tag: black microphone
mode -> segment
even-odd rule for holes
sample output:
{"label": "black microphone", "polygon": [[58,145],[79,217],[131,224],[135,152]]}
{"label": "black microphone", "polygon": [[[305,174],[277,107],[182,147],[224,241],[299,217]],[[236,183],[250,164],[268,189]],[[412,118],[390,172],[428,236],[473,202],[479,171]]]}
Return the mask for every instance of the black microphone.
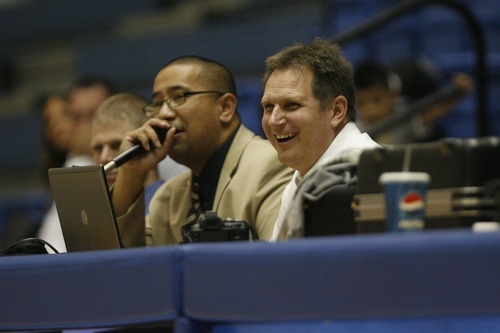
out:
{"label": "black microphone", "polygon": [[[133,158],[145,152],[145,150],[141,144],[137,144],[123,152],[117,156],[111,161],[107,163],[104,167],[104,171],[107,173],[114,169],[119,167]],[[167,130],[166,128],[153,127],[158,136],[161,143],[163,144],[166,136]],[[152,144],[152,142],[149,143]]]}

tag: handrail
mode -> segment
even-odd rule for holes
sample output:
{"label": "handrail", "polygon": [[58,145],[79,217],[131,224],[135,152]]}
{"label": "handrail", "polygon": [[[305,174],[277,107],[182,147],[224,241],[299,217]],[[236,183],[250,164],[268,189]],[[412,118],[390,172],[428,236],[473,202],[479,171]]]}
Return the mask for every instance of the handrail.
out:
{"label": "handrail", "polygon": [[389,23],[394,20],[399,18],[405,14],[412,12],[428,5],[444,5],[457,12],[465,20],[472,35],[475,47],[476,59],[476,82],[477,114],[477,132],[478,136],[488,136],[490,132],[489,127],[489,117],[487,107],[487,82],[485,40],[482,28],[478,22],[475,16],[471,14],[470,9],[455,0],[410,0],[398,4],[391,8],[378,14],[356,26],[332,37],[331,40],[337,44],[342,45],[371,33],[382,26]]}
{"label": "handrail", "polygon": [[372,137],[376,137],[396,126],[398,126],[402,123],[408,121],[411,117],[424,111],[430,107],[440,102],[453,99],[463,95],[466,91],[463,87],[451,84],[418,100],[407,105],[402,105],[397,107],[395,112],[390,116],[383,119],[366,129],[366,132]]}

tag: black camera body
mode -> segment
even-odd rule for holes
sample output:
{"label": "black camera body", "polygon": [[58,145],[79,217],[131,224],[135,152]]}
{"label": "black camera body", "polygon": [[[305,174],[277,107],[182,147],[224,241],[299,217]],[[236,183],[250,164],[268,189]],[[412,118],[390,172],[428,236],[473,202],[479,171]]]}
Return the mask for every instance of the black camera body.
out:
{"label": "black camera body", "polygon": [[183,241],[186,243],[209,242],[242,241],[249,241],[257,238],[253,230],[247,222],[243,221],[229,219],[223,220],[213,211],[207,211],[200,216],[197,222],[191,225],[185,225],[182,230],[183,236]]}

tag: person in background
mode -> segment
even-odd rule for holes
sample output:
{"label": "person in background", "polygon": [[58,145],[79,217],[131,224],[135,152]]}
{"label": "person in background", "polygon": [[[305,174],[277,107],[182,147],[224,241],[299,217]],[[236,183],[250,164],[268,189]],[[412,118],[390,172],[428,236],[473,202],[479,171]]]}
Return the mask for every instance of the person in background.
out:
{"label": "person in background", "polygon": [[67,113],[67,103],[64,97],[58,94],[50,94],[42,98],[38,103],[37,108],[42,111],[42,139],[41,174],[44,184],[48,185],[48,169],[53,168],[62,167],[66,159],[72,128],[72,123],[70,118]]}
{"label": "person in background", "polygon": [[111,83],[101,78],[85,78],[78,81],[70,91],[68,95],[68,107],[67,111],[73,122],[73,128],[71,137],[69,143],[69,148],[68,157],[66,162],[66,166],[77,165],[93,164],[90,142],[91,129],[93,116],[98,106],[107,98],[113,94],[114,88]]}
{"label": "person in background", "polygon": [[[146,122],[147,118],[143,111],[143,107],[147,104],[147,100],[141,96],[133,93],[118,93],[108,98],[100,104],[94,115],[92,124],[91,139],[92,156],[95,163],[105,165],[118,155],[121,142],[127,132],[135,129],[141,126]],[[148,204],[156,190],[163,184],[165,180],[161,178],[157,167],[155,166],[147,174],[144,184],[146,207],[146,214],[148,214]],[[110,187],[114,184],[119,170],[117,167],[106,174],[107,182]],[[169,160],[168,165],[173,171],[177,170],[184,171],[184,168],[180,169],[175,161]]]}
{"label": "person in background", "polygon": [[[431,68],[427,62],[419,61],[397,61],[393,69],[371,60],[366,60],[359,63],[356,67],[354,77],[356,88],[356,98],[359,115],[358,125],[362,128],[368,130],[376,124],[399,111],[405,106],[421,99],[437,91],[440,87],[439,81],[436,71]],[[465,96],[473,90],[473,81],[466,73],[458,73],[452,78],[452,83],[463,90],[463,93],[456,97],[447,99],[437,103],[410,118],[405,122],[377,135],[376,140],[382,144],[403,144],[436,140],[446,135],[437,122],[443,117]]]}
{"label": "person in background", "polygon": [[[113,191],[112,198],[123,242],[128,246],[175,244],[185,241],[183,230],[196,222],[199,215],[206,210],[215,211],[221,219],[231,218],[248,222],[254,229],[260,239],[266,240],[270,238],[277,216],[282,191],[291,178],[292,171],[277,160],[276,152],[268,142],[255,134],[242,125],[237,109],[237,94],[233,76],[225,66],[212,60],[194,56],[184,56],[170,61],[156,76],[153,86],[152,102],[145,108],[145,112],[152,117],[139,129],[127,133],[120,150],[124,151],[139,142],[148,153],[131,160],[120,167]],[[191,170],[166,182],[155,194],[150,205],[150,212],[146,220],[147,230],[151,229],[152,237],[146,239],[144,226],[143,185],[149,169],[168,155],[177,162],[186,166]],[[161,144],[153,127],[168,129],[165,141]]]}
{"label": "person in background", "polygon": [[295,174],[284,191],[280,211],[272,234],[271,241],[295,237],[294,230],[290,230],[285,222],[290,206],[299,184],[313,169],[321,166],[349,151],[375,148],[380,146],[365,133],[361,133],[355,124],[356,118],[354,86],[351,67],[338,46],[324,39],[318,38],[309,44],[297,44],[287,48],[266,59],[266,70],[264,76],[264,92],[261,102],[263,110],[262,125],[267,138],[276,150],[280,161],[295,170]]}
{"label": "person in background", "polygon": [[[356,91],[356,105],[359,117],[357,123],[359,127],[363,129],[368,128],[391,115],[396,105],[402,104],[400,93],[401,91],[401,81],[398,75],[378,63],[371,61],[365,61],[356,65],[354,76]],[[397,140],[403,140],[403,133],[397,138],[398,134],[393,131],[390,133],[383,133],[375,138],[379,143],[383,144],[392,143]]]}
{"label": "person in background", "polygon": [[[71,132],[68,143],[68,150],[65,161],[63,166],[69,167],[76,165],[90,165],[94,163],[92,159],[90,144],[91,126],[93,115],[99,104],[112,94],[113,90],[113,85],[106,80],[101,78],[83,78],[76,82],[70,89],[66,99],[67,101],[65,114],[69,117]],[[62,232],[54,202],[52,204],[45,216],[37,233],[37,237],[44,240],[52,245],[60,252],[66,252],[66,247],[62,236]]]}

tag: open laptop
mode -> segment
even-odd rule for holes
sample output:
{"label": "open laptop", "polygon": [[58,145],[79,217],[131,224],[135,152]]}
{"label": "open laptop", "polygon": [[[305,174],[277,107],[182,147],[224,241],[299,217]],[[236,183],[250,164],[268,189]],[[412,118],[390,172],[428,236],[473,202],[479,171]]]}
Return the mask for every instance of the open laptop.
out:
{"label": "open laptop", "polygon": [[66,246],[68,252],[114,249],[124,248],[121,241],[118,227],[114,213],[104,170],[103,165],[91,165],[49,169],[49,179]]}

